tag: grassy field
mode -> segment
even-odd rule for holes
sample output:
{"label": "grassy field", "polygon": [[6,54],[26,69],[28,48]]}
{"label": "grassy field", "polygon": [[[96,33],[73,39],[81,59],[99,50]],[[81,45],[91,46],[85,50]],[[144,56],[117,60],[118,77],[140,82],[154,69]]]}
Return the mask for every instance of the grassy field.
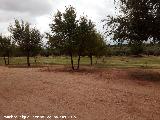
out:
{"label": "grassy field", "polygon": [[[130,68],[134,67],[139,68],[160,68],[160,57],[153,56],[135,57],[119,57],[115,56],[113,57],[106,57],[98,59],[94,57],[93,60],[94,66],[99,67],[104,67],[121,68]],[[34,58],[30,58],[30,60],[31,64],[35,66],[36,65],[69,65],[70,63],[70,57],[60,56],[62,57],[37,57],[37,63],[35,63],[35,59]],[[12,57],[10,60],[10,64],[13,65],[26,65],[26,57]],[[80,65],[90,65],[90,59],[87,57],[83,57],[82,56]],[[3,58],[0,58],[0,65],[4,65],[4,61]],[[74,64],[77,64],[77,58],[74,58]]]}

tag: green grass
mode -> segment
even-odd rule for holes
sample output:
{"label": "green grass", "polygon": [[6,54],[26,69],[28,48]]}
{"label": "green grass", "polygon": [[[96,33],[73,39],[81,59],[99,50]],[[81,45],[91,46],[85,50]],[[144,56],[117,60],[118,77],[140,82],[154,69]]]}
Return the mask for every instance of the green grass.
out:
{"label": "green grass", "polygon": [[[134,68],[132,67],[139,68],[160,68],[160,57],[153,56],[135,57],[120,57],[114,56],[116,57],[107,57],[98,59],[94,57],[93,60],[93,62],[96,67],[119,68]],[[62,57],[37,57],[37,64],[35,64],[34,59],[35,58],[30,58],[31,65],[56,65],[54,64],[63,65],[69,65],[70,63],[70,57],[64,56],[60,56]],[[10,60],[10,64],[13,65],[26,65],[26,57],[12,57]],[[81,59],[81,63],[79,64],[86,65],[90,65],[90,59],[87,57],[82,57]],[[4,65],[4,63],[3,58],[0,58],[0,65]],[[74,58],[74,63],[77,64],[77,58]],[[97,64],[95,64],[96,62],[97,60]]]}

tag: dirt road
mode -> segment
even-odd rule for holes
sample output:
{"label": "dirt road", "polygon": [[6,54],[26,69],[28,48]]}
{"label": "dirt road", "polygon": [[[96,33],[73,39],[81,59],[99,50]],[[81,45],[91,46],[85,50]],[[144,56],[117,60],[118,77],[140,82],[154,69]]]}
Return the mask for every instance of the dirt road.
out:
{"label": "dirt road", "polygon": [[[14,115],[19,116],[14,120],[21,120],[20,116],[25,115],[29,116],[28,120],[36,120],[35,115],[44,117],[51,116],[53,120],[55,116],[61,117],[62,116],[66,116],[68,120],[160,120],[160,77],[159,70],[122,69],[90,69],[85,69],[78,72],[73,72],[65,68],[60,67],[30,68],[14,68],[0,67],[0,120],[5,120],[4,116],[10,115]],[[38,120],[44,119],[46,120],[50,118],[38,118]]]}

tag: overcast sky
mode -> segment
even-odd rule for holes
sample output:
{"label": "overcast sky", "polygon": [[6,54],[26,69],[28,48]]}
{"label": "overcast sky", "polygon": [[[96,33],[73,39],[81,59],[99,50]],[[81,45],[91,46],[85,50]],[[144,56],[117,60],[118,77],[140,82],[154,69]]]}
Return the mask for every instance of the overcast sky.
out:
{"label": "overcast sky", "polygon": [[39,28],[42,33],[45,32],[49,31],[49,24],[51,21],[51,17],[59,10],[63,12],[65,10],[65,6],[67,6],[71,5],[76,8],[76,13],[77,11],[78,16],[83,15],[83,14],[89,16],[87,17],[93,20],[97,26],[97,29],[103,32],[102,25],[103,27],[103,23],[100,21],[105,18],[106,18],[107,15],[113,15],[114,13],[114,0],[0,0],[0,33],[4,34],[8,34],[8,29],[7,29],[10,23],[11,24],[14,20],[15,19],[22,19],[25,21],[27,21],[32,24],[37,26],[37,28]]}

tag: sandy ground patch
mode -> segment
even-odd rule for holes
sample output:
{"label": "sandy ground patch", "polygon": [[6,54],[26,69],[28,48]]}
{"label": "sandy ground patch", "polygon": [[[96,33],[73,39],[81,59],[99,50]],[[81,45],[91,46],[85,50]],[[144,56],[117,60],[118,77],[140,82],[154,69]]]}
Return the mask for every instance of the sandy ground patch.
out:
{"label": "sandy ground patch", "polygon": [[[129,69],[87,69],[85,68],[80,71],[74,72],[65,68],[61,67],[52,67],[38,68],[14,68],[0,67],[0,120],[5,120],[4,115],[30,115],[28,116],[41,115],[47,116],[49,115],[53,116],[57,115],[59,116],[63,115],[67,116],[69,120],[76,119],[69,116],[74,116],[78,120],[160,120],[160,79],[159,70],[151,70]],[[28,118],[28,120],[33,120],[36,118]],[[17,120],[21,120],[21,118],[17,118]]]}

